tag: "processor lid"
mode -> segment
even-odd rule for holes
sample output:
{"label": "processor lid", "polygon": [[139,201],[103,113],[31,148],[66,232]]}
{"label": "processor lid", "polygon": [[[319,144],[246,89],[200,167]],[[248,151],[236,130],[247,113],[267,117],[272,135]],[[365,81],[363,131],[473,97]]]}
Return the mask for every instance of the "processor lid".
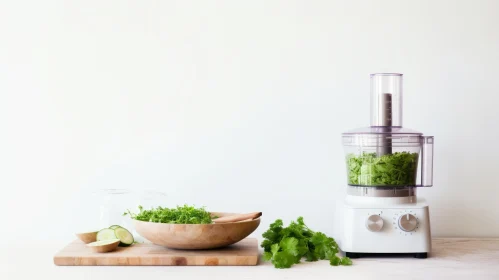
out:
{"label": "processor lid", "polygon": [[366,127],[354,129],[343,133],[343,135],[367,134],[392,134],[416,136],[422,135],[423,133],[418,131],[407,128],[401,127],[396,127],[376,126],[372,126],[370,127]]}
{"label": "processor lid", "polygon": [[368,127],[364,128],[361,128],[348,131],[342,134],[342,141],[344,146],[380,147],[417,147],[422,145],[422,133],[411,129],[399,127]]}

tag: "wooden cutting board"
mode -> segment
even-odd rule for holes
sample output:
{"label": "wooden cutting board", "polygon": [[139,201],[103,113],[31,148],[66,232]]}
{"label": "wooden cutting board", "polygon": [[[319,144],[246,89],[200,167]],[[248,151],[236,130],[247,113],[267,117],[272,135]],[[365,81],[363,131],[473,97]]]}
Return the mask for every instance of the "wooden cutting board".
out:
{"label": "wooden cutting board", "polygon": [[256,265],[258,261],[258,241],[254,238],[247,238],[237,243],[220,249],[202,250],[182,250],[170,249],[152,244],[135,244],[129,247],[119,247],[116,251],[105,253],[95,253],[82,242],[79,240],[72,242],[54,256],[54,264],[61,266],[245,266]]}

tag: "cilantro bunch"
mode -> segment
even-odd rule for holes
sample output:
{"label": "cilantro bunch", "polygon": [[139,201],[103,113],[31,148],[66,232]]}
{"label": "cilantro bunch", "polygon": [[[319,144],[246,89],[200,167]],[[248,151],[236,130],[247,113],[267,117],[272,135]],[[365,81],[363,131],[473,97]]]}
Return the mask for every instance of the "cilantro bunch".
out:
{"label": "cilantro bunch", "polygon": [[212,218],[209,212],[208,212],[203,208],[197,208],[193,206],[183,205],[185,206],[178,206],[175,208],[168,208],[158,207],[154,209],[148,210],[144,210],[143,206],[138,206],[139,210],[138,214],[131,213],[129,210],[123,214],[125,215],[130,215],[133,219],[142,221],[159,223],[178,224],[212,224]]}
{"label": "cilantro bunch", "polygon": [[374,153],[364,153],[360,155],[350,154],[346,157],[348,172],[348,184],[353,185],[378,186],[411,186],[416,184],[416,179],[418,160],[418,153],[398,152],[391,154],[387,154],[379,157]]}
{"label": "cilantro bunch", "polygon": [[340,258],[336,255],[339,251],[338,246],[333,238],[326,236],[324,233],[311,231],[304,223],[303,217],[299,217],[296,222],[292,221],[288,227],[283,227],[283,222],[279,219],[272,223],[267,231],[263,233],[264,240],[261,245],[264,250],[264,259],[273,263],[276,268],[289,268],[294,264],[298,264],[303,257],[306,261],[329,260],[332,266],[345,265],[351,265],[352,261],[347,257]]}

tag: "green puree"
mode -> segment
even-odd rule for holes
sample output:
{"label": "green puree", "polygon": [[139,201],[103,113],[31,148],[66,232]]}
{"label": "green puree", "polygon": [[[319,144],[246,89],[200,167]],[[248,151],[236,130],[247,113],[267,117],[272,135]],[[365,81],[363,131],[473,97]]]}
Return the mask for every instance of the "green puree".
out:
{"label": "green puree", "polygon": [[418,160],[418,153],[396,152],[396,153],[384,155],[378,158],[375,153],[364,153],[361,155],[350,154],[346,157],[348,172],[348,184],[353,185],[380,186],[399,186],[416,185],[416,179]]}

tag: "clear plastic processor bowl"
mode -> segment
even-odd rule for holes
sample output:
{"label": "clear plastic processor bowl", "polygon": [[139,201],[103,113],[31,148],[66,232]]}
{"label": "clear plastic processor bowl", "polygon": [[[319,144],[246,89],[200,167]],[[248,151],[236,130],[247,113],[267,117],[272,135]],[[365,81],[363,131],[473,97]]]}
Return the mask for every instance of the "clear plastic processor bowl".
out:
{"label": "clear plastic processor bowl", "polygon": [[[402,128],[392,128],[388,131],[377,127],[368,127],[366,128],[343,133],[342,139],[345,152],[345,157],[347,172],[347,185],[354,186],[385,187],[432,186],[433,136],[423,136],[421,133]],[[421,175],[418,178],[418,169]]]}

